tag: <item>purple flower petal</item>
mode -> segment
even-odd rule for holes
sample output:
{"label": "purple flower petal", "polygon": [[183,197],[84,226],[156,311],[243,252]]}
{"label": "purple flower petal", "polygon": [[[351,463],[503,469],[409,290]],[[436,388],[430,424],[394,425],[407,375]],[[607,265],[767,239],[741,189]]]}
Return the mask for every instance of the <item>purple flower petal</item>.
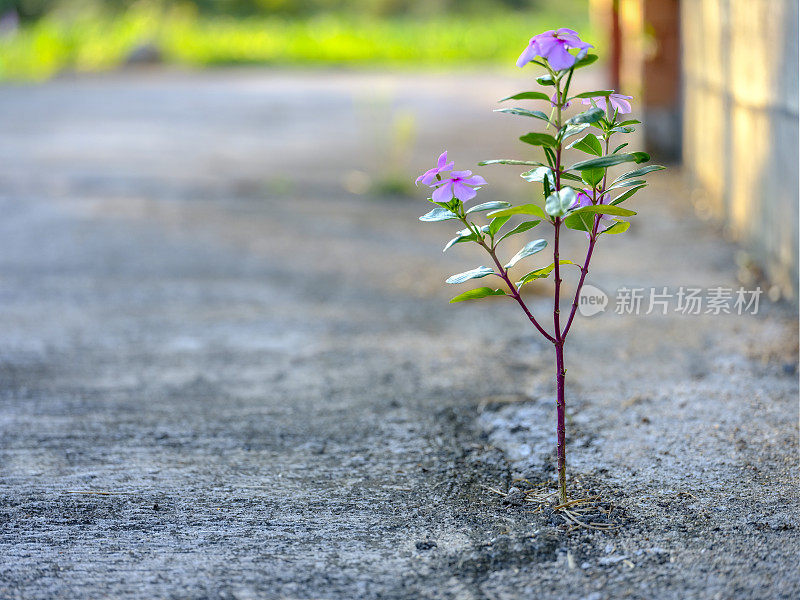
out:
{"label": "purple flower petal", "polygon": [[435,179],[436,175],[444,171],[451,170],[454,166],[454,162],[446,163],[447,157],[447,150],[439,156],[437,163],[437,167],[430,169],[415,180],[416,186],[421,182],[426,185],[430,186]]}
{"label": "purple flower petal", "polygon": [[462,183],[473,186],[478,186],[487,185],[487,183],[483,177],[478,175],[474,175],[474,176],[467,178],[462,179]]}
{"label": "purple flower petal", "polygon": [[562,40],[566,41],[569,45],[573,47],[577,47],[583,43],[580,39],[576,31],[566,28],[560,28],[555,32],[558,37]]}
{"label": "purple flower petal", "polygon": [[588,49],[593,47],[593,45],[583,42],[575,31],[567,28],[561,28],[556,33],[559,39],[563,40],[569,48],[577,48],[582,50],[584,54]]}
{"label": "purple flower petal", "polygon": [[517,60],[516,65],[521,68],[526,64],[538,56],[538,55],[534,40],[532,39],[528,46],[522,52]]}
{"label": "purple flower petal", "polygon": [[475,197],[477,193],[474,189],[466,185],[461,181],[454,181],[452,185],[453,191],[453,195],[457,198],[463,202],[465,202]]}
{"label": "purple flower petal", "polygon": [[523,51],[517,61],[517,66],[521,67],[539,56],[547,59],[555,70],[564,70],[574,65],[576,58],[566,51],[570,48],[579,49],[578,58],[584,57],[592,45],[582,41],[575,30],[565,28],[557,30],[548,30],[531,38],[528,45]]}
{"label": "purple flower petal", "polygon": [[537,36],[536,48],[540,56],[549,59],[549,55],[559,47],[563,46],[565,42],[563,42],[553,35],[548,35],[542,34],[541,36]]}
{"label": "purple flower petal", "polygon": [[599,96],[595,97],[582,99],[582,104],[586,105],[590,105],[594,104],[596,106],[605,110],[607,105],[606,98],[605,96]]}
{"label": "purple flower petal", "polygon": [[546,56],[551,67],[555,70],[559,71],[572,67],[576,61],[576,58],[568,52],[564,43],[557,43],[550,52]]}
{"label": "purple flower petal", "polygon": [[437,202],[446,203],[451,201],[453,197],[453,184],[451,180],[445,180],[440,187],[438,187],[433,191],[432,196],[432,201]]}
{"label": "purple flower petal", "polygon": [[619,114],[627,114],[632,112],[631,104],[627,101],[633,98],[632,96],[627,96],[619,94],[611,94],[609,98],[612,107],[618,110]]}
{"label": "purple flower petal", "polygon": [[421,181],[425,185],[430,185],[434,179],[437,172],[437,168],[432,168],[434,169],[430,169],[416,179],[415,184],[418,185]]}
{"label": "purple flower petal", "polygon": [[591,198],[587,189],[583,191],[577,191],[576,195],[576,199],[570,208],[581,208],[592,204]]}
{"label": "purple flower petal", "polygon": [[465,170],[461,171],[453,171],[451,174],[451,178],[454,179],[461,179],[470,177],[472,175],[472,171],[470,170]]}

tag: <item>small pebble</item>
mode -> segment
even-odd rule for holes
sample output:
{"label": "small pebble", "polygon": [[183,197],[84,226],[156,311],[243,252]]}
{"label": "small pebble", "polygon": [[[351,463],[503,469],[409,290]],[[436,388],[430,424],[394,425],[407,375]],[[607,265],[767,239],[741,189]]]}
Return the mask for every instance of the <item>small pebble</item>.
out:
{"label": "small pebble", "polygon": [[615,565],[623,561],[627,560],[627,556],[623,555],[614,555],[606,557],[598,559],[598,564],[605,566]]}
{"label": "small pebble", "polygon": [[512,487],[508,490],[507,494],[503,500],[504,503],[513,506],[520,506],[524,503],[525,499],[525,494],[518,487]]}
{"label": "small pebble", "polygon": [[417,550],[429,550],[437,547],[437,543],[433,541],[429,540],[421,540],[416,542],[415,546],[416,546]]}

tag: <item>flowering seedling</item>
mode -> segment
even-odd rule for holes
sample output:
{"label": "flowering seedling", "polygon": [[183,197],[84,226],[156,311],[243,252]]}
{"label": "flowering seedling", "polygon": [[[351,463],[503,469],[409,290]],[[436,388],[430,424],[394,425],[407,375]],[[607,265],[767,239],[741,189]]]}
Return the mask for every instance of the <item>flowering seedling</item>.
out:
{"label": "flowering seedling", "polygon": [[[646,185],[644,175],[665,168],[655,165],[639,167],[612,178],[608,168],[629,163],[638,164],[650,161],[646,152],[623,152],[628,143],[619,143],[618,136],[631,133],[639,122],[622,116],[631,112],[630,97],[607,90],[584,92],[569,96],[574,70],[589,66],[598,59],[573,30],[563,28],[534,36],[517,61],[519,68],[532,63],[543,71],[535,80],[544,91],[526,91],[502,99],[542,102],[547,112],[520,107],[500,108],[495,111],[543,122],[544,132],[525,133],[519,140],[541,150],[544,162],[535,160],[497,159],[482,161],[479,165],[511,165],[528,167],[520,176],[526,181],[537,185],[536,201],[516,206],[504,200],[494,200],[467,207],[487,181],[469,171],[454,171],[445,151],[439,158],[437,165],[416,180],[432,188],[430,201],[437,206],[419,219],[426,222],[457,221],[463,226],[445,246],[445,251],[457,244],[474,242],[484,249],[491,260],[490,266],[479,266],[448,278],[446,283],[459,284],[486,277],[500,278],[501,287],[480,287],[461,293],[450,301],[457,302],[495,296],[508,297],[518,305],[535,328],[555,347],[558,495],[562,505],[567,505],[565,425],[565,376],[564,347],[578,307],[579,296],[590,266],[594,248],[603,234],[619,234],[626,231],[635,212],[621,205]],[[552,276],[553,285],[552,330],[542,325],[520,294],[525,286],[540,285]],[[527,240],[513,256],[506,248],[512,242],[518,242],[539,226],[545,226],[552,234],[552,260],[518,278],[511,275],[511,269],[549,246],[546,239]],[[582,232],[588,240],[585,258],[578,264],[560,255],[560,239],[567,229]],[[562,268],[573,264],[579,274],[571,303],[562,316]],[[589,108],[569,117],[564,113],[572,104]],[[569,164],[567,153],[590,156]],[[488,222],[480,225],[475,219],[482,213]],[[501,260],[500,254],[512,256],[507,260]]]}

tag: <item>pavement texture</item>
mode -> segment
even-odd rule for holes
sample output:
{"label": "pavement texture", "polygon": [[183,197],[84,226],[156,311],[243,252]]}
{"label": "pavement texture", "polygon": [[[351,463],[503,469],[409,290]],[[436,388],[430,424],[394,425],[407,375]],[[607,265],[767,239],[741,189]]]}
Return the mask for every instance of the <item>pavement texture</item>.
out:
{"label": "pavement texture", "polygon": [[[513,305],[500,299],[449,306],[444,277],[486,262],[475,250],[458,246],[441,254],[452,227],[416,220],[428,208],[421,191],[414,199],[397,183],[427,167],[444,147],[463,169],[483,158],[521,155],[525,122],[491,112],[495,100],[527,87],[520,75],[471,72],[437,75],[232,70],[202,74],[145,72],[0,88],[0,502],[0,598],[250,598],[679,599],[798,598],[799,592],[797,319],[793,310],[762,297],[758,315],[614,314],[613,295],[620,287],[738,287],[736,251],[713,225],[696,219],[677,168],[660,175],[628,205],[641,213],[628,233],[601,241],[589,281],[613,297],[606,312],[576,321],[567,346],[568,457],[572,496],[599,494],[611,505],[615,531],[569,530],[559,515],[512,504],[488,489],[548,485],[553,481],[554,416],[553,352]],[[513,168],[486,167],[484,198],[521,200],[529,190]],[[536,314],[547,315],[547,284],[528,296]],[[576,233],[566,253],[579,260],[586,241]]]}

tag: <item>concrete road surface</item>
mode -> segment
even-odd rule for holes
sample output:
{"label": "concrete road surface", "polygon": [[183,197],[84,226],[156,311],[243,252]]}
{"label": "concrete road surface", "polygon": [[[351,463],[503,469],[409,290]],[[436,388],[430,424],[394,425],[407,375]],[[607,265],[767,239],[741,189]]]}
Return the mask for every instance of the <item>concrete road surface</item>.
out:
{"label": "concrete road surface", "polygon": [[[440,252],[453,227],[416,220],[428,207],[421,190],[409,197],[404,184],[447,149],[460,168],[475,168],[476,160],[527,153],[516,139],[529,124],[492,111],[494,100],[529,87],[520,73],[391,74],[233,70],[199,75],[157,71],[0,88],[0,598],[299,598],[643,598],[796,598],[800,595],[797,457],[798,388],[796,314],[762,295],[758,314],[682,314],[673,295],[666,309],[648,306],[650,288],[738,288],[736,251],[711,224],[697,220],[677,170],[652,176],[654,184],[628,204],[640,213],[628,234],[602,240],[589,281],[610,297],[605,313],[577,319],[567,350],[569,465],[573,497],[601,494],[615,531],[570,530],[556,513],[506,504],[491,489],[551,484],[554,425],[552,352],[511,303],[490,301],[450,305],[444,278],[486,260],[469,247]],[[524,200],[531,189],[514,168],[486,167],[484,199]],[[615,314],[620,287],[646,290],[640,314]],[[534,291],[529,301],[547,324],[548,294]],[[566,251],[576,260],[587,242],[577,233]]]}

